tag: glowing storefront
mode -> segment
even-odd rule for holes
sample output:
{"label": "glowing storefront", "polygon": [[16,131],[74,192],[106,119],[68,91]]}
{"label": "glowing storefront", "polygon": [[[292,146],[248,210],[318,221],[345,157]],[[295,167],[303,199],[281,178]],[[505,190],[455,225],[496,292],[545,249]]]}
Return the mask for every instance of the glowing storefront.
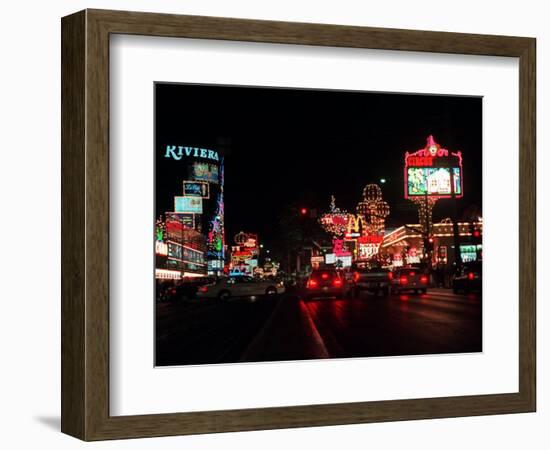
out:
{"label": "glowing storefront", "polygon": [[[380,253],[387,263],[396,266],[400,266],[421,263],[428,251],[424,248],[425,238],[421,232],[421,226],[417,224],[406,224],[386,234],[380,247]],[[429,245],[433,246],[432,259],[432,266],[452,267],[455,252],[454,245],[453,225],[449,220],[441,223],[432,224],[432,232],[428,239]],[[464,263],[482,259],[482,245],[483,222],[458,222],[458,237],[460,252],[460,261]]]}
{"label": "glowing storefront", "polygon": [[156,233],[156,277],[178,279],[185,277],[203,276],[220,273],[224,266],[224,247],[225,243],[224,230],[224,156],[217,150],[186,146],[166,145],[162,152],[162,157],[170,160],[177,164],[181,177],[180,184],[181,190],[173,193],[173,210],[165,212],[164,216],[157,221]]}

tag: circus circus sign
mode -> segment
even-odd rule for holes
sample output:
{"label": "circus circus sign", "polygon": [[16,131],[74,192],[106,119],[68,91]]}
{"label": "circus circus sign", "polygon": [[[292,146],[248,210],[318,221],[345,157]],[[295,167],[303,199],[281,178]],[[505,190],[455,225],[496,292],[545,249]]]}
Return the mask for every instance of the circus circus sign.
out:
{"label": "circus circus sign", "polygon": [[463,196],[462,155],[460,151],[452,152],[441,147],[430,134],[424,148],[411,153],[405,152],[404,183],[405,198],[413,199],[418,198],[447,198],[454,197],[458,198]]}

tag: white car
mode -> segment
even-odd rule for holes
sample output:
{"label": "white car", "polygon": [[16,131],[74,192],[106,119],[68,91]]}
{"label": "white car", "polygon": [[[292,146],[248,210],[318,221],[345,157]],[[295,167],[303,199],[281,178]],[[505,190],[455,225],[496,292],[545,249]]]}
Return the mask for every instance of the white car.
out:
{"label": "white car", "polygon": [[284,293],[285,289],[283,283],[272,280],[256,279],[249,276],[237,276],[239,277],[220,278],[213,283],[202,286],[197,290],[197,298],[217,298],[221,300],[227,300],[232,297],[244,297],[271,296]]}

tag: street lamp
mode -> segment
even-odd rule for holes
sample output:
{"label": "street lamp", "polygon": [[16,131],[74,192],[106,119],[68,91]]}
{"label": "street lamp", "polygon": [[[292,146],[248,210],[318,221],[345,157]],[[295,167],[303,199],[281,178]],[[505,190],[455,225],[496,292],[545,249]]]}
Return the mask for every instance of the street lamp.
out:
{"label": "street lamp", "polygon": [[384,178],[382,178],[379,180],[381,184],[385,184],[386,183],[386,179]]}

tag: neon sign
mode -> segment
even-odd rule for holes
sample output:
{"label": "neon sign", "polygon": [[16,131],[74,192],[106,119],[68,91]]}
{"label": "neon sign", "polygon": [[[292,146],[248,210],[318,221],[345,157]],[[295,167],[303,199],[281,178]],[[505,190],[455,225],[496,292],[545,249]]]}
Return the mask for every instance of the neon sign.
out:
{"label": "neon sign", "polygon": [[341,239],[334,239],[333,242],[333,253],[338,257],[351,256],[351,252],[349,252],[348,248],[344,245],[344,241]]}
{"label": "neon sign", "polygon": [[405,198],[412,199],[422,197],[437,198],[462,197],[463,193],[462,184],[462,156],[461,152],[452,152],[443,148],[435,141],[431,134],[427,139],[426,147],[412,153],[406,152],[405,157],[404,178]]}
{"label": "neon sign", "polygon": [[195,213],[167,212],[166,213],[166,225],[171,224],[173,229],[173,223],[180,225],[180,227],[185,228],[193,229],[195,226]]}
{"label": "neon sign", "polygon": [[219,173],[218,166],[206,163],[202,163],[196,162],[190,168],[190,176],[193,180],[198,181],[204,181],[214,183],[219,183]]}
{"label": "neon sign", "polygon": [[169,258],[187,263],[196,264],[200,265],[204,263],[204,256],[203,252],[172,242],[168,242],[167,247],[167,253]]}
{"label": "neon sign", "polygon": [[168,246],[165,242],[157,241],[155,243],[155,253],[158,255],[167,256],[168,254]]}
{"label": "neon sign", "polygon": [[221,171],[221,192],[218,194],[216,202],[216,209],[213,217],[209,225],[209,230],[207,239],[208,245],[208,252],[207,254],[209,259],[223,260],[224,258],[225,232],[224,234],[224,212],[223,189],[223,164],[222,162]]}
{"label": "neon sign", "polygon": [[361,244],[381,244],[383,240],[383,236],[381,235],[367,235],[359,238],[358,241]]}
{"label": "neon sign", "polygon": [[219,161],[219,157],[218,152],[213,150],[194,147],[179,146],[173,145],[167,145],[166,148],[164,157],[169,159],[180,160],[185,157],[201,158],[210,160]]}
{"label": "neon sign", "polygon": [[375,234],[383,231],[385,226],[385,219],[389,214],[389,205],[383,200],[381,187],[376,184],[369,184],[364,187],[362,201],[358,203],[357,208],[358,217],[363,218],[364,222],[362,225],[362,234]]}
{"label": "neon sign", "polygon": [[183,181],[183,195],[191,197],[200,197],[205,199],[209,199],[209,185],[207,182],[199,181]]}
{"label": "neon sign", "polygon": [[362,259],[369,259],[378,254],[380,245],[376,243],[359,243],[359,258]]}
{"label": "neon sign", "polygon": [[187,213],[191,213],[202,214],[203,210],[202,206],[202,198],[198,197],[187,197],[175,196],[174,199],[174,208],[175,212]]}
{"label": "neon sign", "polygon": [[331,200],[330,209],[329,213],[324,214],[320,217],[319,221],[321,225],[327,232],[336,236],[341,237],[347,231],[348,227],[349,214],[345,211],[343,211],[336,207],[335,198],[334,196],[331,196]]}

